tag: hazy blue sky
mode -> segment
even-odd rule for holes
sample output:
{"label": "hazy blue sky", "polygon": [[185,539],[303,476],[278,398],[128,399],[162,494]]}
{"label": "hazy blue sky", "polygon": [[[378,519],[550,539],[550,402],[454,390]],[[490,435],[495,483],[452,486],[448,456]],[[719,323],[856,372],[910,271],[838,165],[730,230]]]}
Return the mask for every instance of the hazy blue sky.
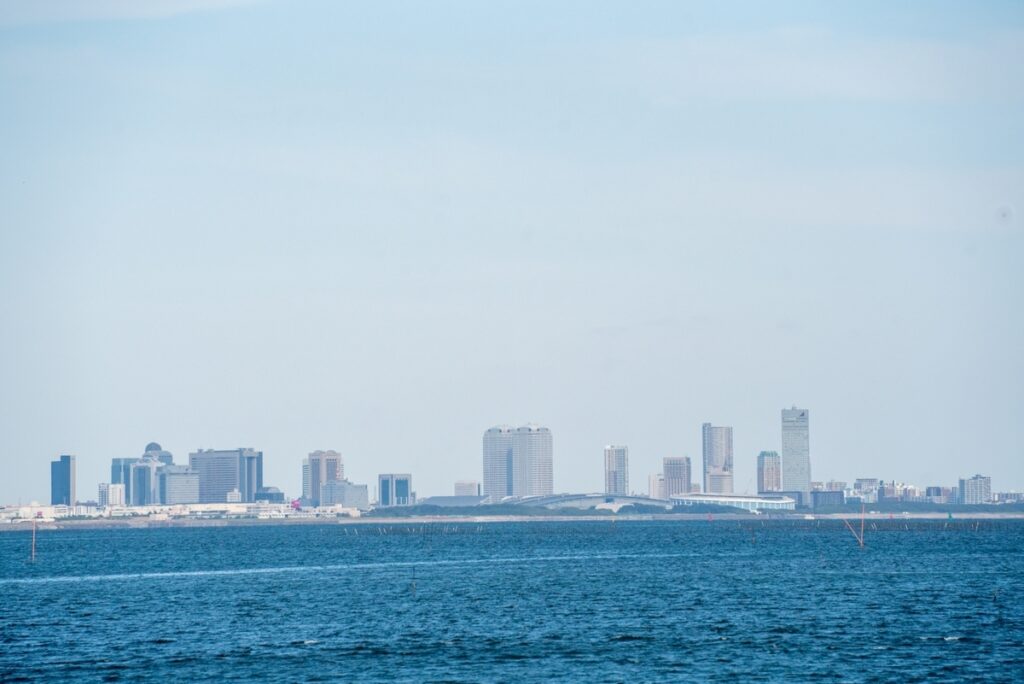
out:
{"label": "hazy blue sky", "polygon": [[698,470],[702,421],[735,426],[736,490],[755,490],[755,454],[780,447],[780,409],[794,403],[810,409],[813,479],[881,477],[931,486],[981,471],[999,491],[1024,488],[1024,9],[1022,3],[659,3],[169,2],[4,0],[0,19],[0,501],[49,500],[49,461],[62,452],[79,456],[79,499],[93,498],[112,457],[135,456],[153,439],[184,461],[197,448],[250,446],[264,450],[266,481],[297,496],[302,456],[315,449],[341,450],[352,480],[374,484],[377,472],[412,471],[419,495],[450,493],[452,480],[481,478],[481,434],[492,423],[541,422],[554,431],[556,490],[599,490],[603,444],[629,445],[632,488],[642,492],[664,456],[691,455]]}

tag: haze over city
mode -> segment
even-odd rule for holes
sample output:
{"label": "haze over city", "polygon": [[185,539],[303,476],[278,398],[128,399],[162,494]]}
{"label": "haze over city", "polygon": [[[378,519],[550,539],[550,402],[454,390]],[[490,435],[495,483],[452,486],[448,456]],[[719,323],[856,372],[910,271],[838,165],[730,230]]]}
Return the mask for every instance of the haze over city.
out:
{"label": "haze over city", "polygon": [[780,447],[779,410],[794,404],[811,409],[814,480],[881,477],[930,486],[983,471],[1004,490],[1024,488],[1024,267],[1024,136],[1024,12],[1018,4],[950,5],[927,15],[882,4],[840,6],[700,7],[678,3],[522,5],[309,3],[310,13],[267,2],[11,3],[0,10],[0,477],[0,502],[46,500],[51,459],[75,453],[82,491],[108,479],[111,458],[136,456],[152,440],[182,459],[199,448],[253,447],[265,453],[265,479],[292,495],[300,489],[300,462],[311,450],[336,449],[353,481],[373,483],[381,472],[412,472],[421,494],[448,493],[456,479],[480,480],[480,434],[492,424],[538,422],[553,430],[555,491],[601,491],[604,444],[627,444],[636,490],[667,456],[701,457],[701,423],[734,426],[735,491],[755,491],[755,456]]}

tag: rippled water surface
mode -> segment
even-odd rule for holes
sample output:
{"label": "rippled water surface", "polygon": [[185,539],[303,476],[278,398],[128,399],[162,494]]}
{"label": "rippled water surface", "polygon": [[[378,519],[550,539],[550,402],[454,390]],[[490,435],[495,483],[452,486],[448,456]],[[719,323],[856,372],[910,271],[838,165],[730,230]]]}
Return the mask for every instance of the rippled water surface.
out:
{"label": "rippled water surface", "polygon": [[717,680],[722,681],[1019,681],[1024,679],[1024,522],[887,522],[869,526],[863,550],[841,523],[812,521],[616,522],[604,520],[573,522],[279,526],[39,532],[38,561],[28,564],[29,531],[0,533],[0,681],[353,681]]}

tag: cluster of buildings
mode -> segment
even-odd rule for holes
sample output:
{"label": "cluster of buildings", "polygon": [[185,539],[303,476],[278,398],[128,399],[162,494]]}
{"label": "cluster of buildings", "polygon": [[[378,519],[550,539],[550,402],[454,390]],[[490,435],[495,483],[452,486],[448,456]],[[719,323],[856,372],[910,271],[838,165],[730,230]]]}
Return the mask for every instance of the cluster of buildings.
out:
{"label": "cluster of buildings", "polygon": [[[694,474],[689,456],[664,457],[661,472],[649,475],[647,494],[636,494],[630,487],[628,446],[608,444],[603,452],[604,490],[601,494],[555,494],[553,490],[553,443],[551,429],[537,424],[495,426],[484,432],[482,442],[482,481],[456,481],[452,495],[417,500],[410,473],[383,473],[377,477],[375,496],[371,497],[368,484],[355,484],[345,477],[344,459],[338,451],[313,451],[302,462],[302,490],[300,498],[288,502],[278,488],[263,486],[263,453],[247,447],[230,450],[201,449],[189,454],[188,464],[175,464],[172,454],[153,441],[139,458],[112,458],[110,481],[99,484],[97,508],[232,504],[286,504],[292,509],[364,511],[373,508],[417,505],[464,506],[512,503],[550,506],[645,501],[666,506],[713,504],[756,510],[819,508],[854,502],[868,504],[893,502],[951,504],[1013,503],[1022,501],[1022,495],[993,493],[990,478],[980,475],[962,479],[953,487],[932,486],[924,488],[873,478],[856,479],[851,486],[839,481],[818,482],[811,479],[809,410],[795,407],[781,410],[781,450],[762,450],[756,457],[757,495],[734,492],[733,427],[702,424],[702,454],[699,473]],[[76,457],[64,454],[51,463],[51,505],[73,508],[76,503]]]}

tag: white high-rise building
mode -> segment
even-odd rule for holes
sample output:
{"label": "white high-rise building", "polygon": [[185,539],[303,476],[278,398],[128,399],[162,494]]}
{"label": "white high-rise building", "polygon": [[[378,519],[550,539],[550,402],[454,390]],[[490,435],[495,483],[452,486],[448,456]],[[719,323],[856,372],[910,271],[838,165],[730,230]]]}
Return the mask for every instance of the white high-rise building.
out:
{"label": "white high-rise building", "polygon": [[967,479],[959,479],[958,495],[959,503],[967,505],[971,505],[992,503],[991,484],[991,478],[980,474]]}
{"label": "white high-rise building", "polygon": [[649,476],[649,482],[648,493],[650,498],[655,499],[666,499],[666,479],[662,473],[657,473]]}
{"label": "white high-rise building", "polygon": [[782,409],[781,414],[782,436],[782,489],[787,492],[800,492],[805,506],[810,504],[811,480],[811,471],[809,449],[809,410],[794,407],[790,409]]}
{"label": "white high-rise building", "polygon": [[675,495],[691,493],[691,459],[687,456],[680,457],[665,457],[663,460],[664,494],[663,498],[669,498]]}
{"label": "white high-rise building", "polygon": [[540,495],[550,495],[553,491],[553,446],[551,433],[548,428],[531,424],[514,429],[508,426],[496,426],[486,431],[483,436],[483,494],[489,497],[493,504],[507,497],[518,497]]}
{"label": "white high-rise building", "polygon": [[454,496],[480,496],[480,484],[476,481],[456,481],[453,488]]}
{"label": "white high-rise building", "polygon": [[733,434],[731,426],[713,426],[709,423],[703,423],[702,428],[702,437],[704,493],[729,494],[733,493]]}
{"label": "white high-rise building", "polygon": [[320,496],[321,486],[327,482],[344,479],[344,462],[342,456],[339,452],[331,450],[318,450],[310,453],[303,463],[303,498],[312,506],[320,506]]}
{"label": "white high-rise building", "polygon": [[604,449],[604,459],[605,493],[616,495],[629,495],[628,472],[628,447],[624,446],[608,445]]}

